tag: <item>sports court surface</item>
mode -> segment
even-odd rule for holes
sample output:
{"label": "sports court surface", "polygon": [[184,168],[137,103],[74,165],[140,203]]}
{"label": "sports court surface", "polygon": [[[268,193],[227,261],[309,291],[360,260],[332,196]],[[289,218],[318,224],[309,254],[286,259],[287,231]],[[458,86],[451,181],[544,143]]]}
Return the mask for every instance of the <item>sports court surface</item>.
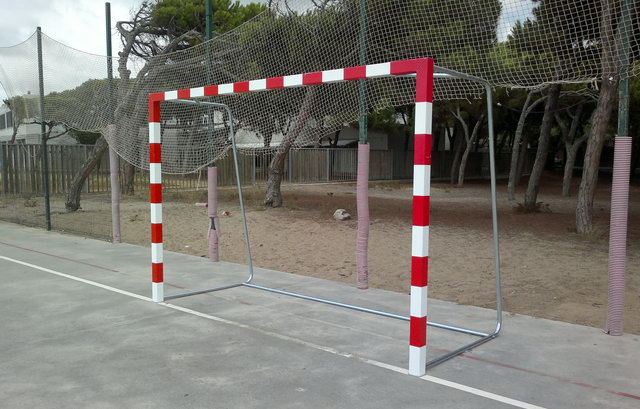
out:
{"label": "sports court surface", "polygon": [[[2,408],[474,408],[640,408],[640,335],[605,336],[600,329],[505,313],[502,336],[464,355],[432,368],[422,379],[406,375],[408,348],[408,323],[242,287],[155,304],[150,298],[149,248],[93,240],[0,222],[0,275],[4,297],[0,306],[1,337],[0,400]],[[255,283],[407,315],[409,295],[373,289],[362,291],[340,283],[256,268]],[[198,257],[165,252],[165,288],[168,293],[214,286],[245,279],[246,266],[222,262],[215,264]],[[429,299],[429,317],[437,322],[458,324],[482,331],[491,331],[493,311]],[[466,335],[428,328],[429,356],[463,345],[473,339]]]}

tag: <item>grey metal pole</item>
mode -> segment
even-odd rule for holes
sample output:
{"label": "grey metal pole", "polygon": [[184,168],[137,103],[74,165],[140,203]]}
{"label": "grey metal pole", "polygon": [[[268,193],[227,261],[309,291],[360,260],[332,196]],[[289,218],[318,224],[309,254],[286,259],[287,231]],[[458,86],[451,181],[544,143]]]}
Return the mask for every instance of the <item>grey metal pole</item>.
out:
{"label": "grey metal pole", "polygon": [[496,300],[496,315],[497,313],[495,334],[497,335],[500,331],[502,326],[502,298],[500,261],[499,238],[497,207],[496,168],[495,170],[495,141],[493,115],[493,96],[491,86],[485,83],[487,108],[489,143],[489,149],[491,189],[491,201],[493,244],[494,251]]}
{"label": "grey metal pole", "polygon": [[[111,192],[112,238],[112,243],[121,243],[120,212],[120,195],[119,172],[119,157],[115,150],[110,145],[109,150],[110,178]],[[107,76],[108,80],[107,87],[107,117],[109,126],[106,131],[109,136],[108,140],[114,140],[117,129],[115,128],[114,121],[113,102],[114,98],[113,89],[113,72],[111,26],[111,21],[110,2],[105,2],[105,25],[107,60]]]}
{"label": "grey metal pole", "polygon": [[37,45],[38,65],[39,87],[39,97],[41,121],[41,143],[42,165],[42,172],[44,196],[45,214],[46,229],[51,231],[50,189],[49,191],[49,171],[48,156],[45,111],[44,88],[43,63],[42,41],[41,32],[41,27],[37,27]]}
{"label": "grey metal pole", "polygon": [[[219,225],[219,220],[217,216],[218,206],[217,177],[217,168],[215,162],[211,162],[208,166],[207,173],[207,189],[208,193],[207,204],[207,208],[209,220],[208,245],[208,256],[211,261],[216,262],[220,260],[219,251],[219,237],[218,233]],[[212,0],[205,0],[205,23],[207,43],[206,50],[207,57],[206,62],[206,76],[208,85],[212,84],[213,80],[212,67],[212,46],[211,42],[213,35],[213,7]],[[207,113],[209,118],[209,122],[208,126],[209,132],[209,138],[212,144],[214,143],[213,133],[214,123],[214,111],[210,108]],[[234,120],[231,116],[230,122]]]}

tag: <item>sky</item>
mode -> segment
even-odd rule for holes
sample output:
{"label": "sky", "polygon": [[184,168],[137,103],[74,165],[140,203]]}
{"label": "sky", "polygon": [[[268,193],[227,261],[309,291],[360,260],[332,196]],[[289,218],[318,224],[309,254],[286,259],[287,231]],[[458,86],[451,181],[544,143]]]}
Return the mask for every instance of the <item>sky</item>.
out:
{"label": "sky", "polygon": [[[71,47],[84,51],[102,55],[106,55],[104,2],[93,0],[0,0],[0,16],[4,16],[0,25],[0,47],[9,47],[22,42],[33,34],[38,26],[42,27],[42,31],[49,36]],[[116,21],[128,19],[131,10],[140,4],[140,0],[111,0],[112,27]],[[115,54],[120,44],[119,36],[113,26],[112,31],[112,38]],[[0,101],[6,97],[5,91],[0,86]]]}
{"label": "sky", "polygon": [[[23,41],[33,34],[37,26],[41,26],[44,33],[60,42],[79,50],[105,56],[104,2],[97,0],[0,0],[0,16],[4,16],[0,25],[0,47],[7,47],[15,45]],[[502,15],[499,22],[499,40],[504,41],[517,16],[521,18],[530,15],[532,5],[531,0],[502,0],[504,5]],[[111,0],[112,26],[118,21],[127,19],[130,15],[132,10],[138,7],[142,0]],[[120,39],[114,27],[112,27],[112,39],[115,55],[120,45]],[[0,101],[6,97],[4,89],[0,86]],[[245,4],[251,0],[241,0]]]}

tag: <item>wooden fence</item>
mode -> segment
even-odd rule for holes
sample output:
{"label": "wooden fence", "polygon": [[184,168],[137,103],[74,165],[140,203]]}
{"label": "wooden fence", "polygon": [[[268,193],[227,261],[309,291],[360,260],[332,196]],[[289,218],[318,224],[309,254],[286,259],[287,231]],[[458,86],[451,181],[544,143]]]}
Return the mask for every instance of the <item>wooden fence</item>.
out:
{"label": "wooden fence", "polygon": [[[325,148],[296,148],[291,150],[285,163],[283,183],[345,182],[356,180],[357,164],[357,149]],[[41,145],[33,145],[0,143],[0,194],[42,194]],[[47,151],[50,166],[49,175],[50,191],[52,195],[66,193],[76,173],[93,148],[89,145],[49,145]],[[411,179],[413,151],[374,151],[370,155],[370,180]],[[274,154],[269,153],[255,156],[239,155],[239,164],[242,183],[246,185],[266,182],[268,177],[268,166]],[[107,151],[83,186],[83,193],[110,192],[109,156]],[[206,188],[206,168],[194,173],[185,175],[163,175],[163,184],[165,189],[187,189]],[[488,178],[488,156],[486,152],[471,152],[467,166],[466,175],[467,179]],[[432,152],[432,180],[448,180],[453,152]],[[216,162],[218,170],[218,182],[220,186],[235,186],[235,173],[231,155]],[[496,162],[497,174],[504,177],[509,169],[510,153],[499,153]],[[149,182],[148,172],[136,168],[134,179],[135,188],[145,188]],[[524,168],[527,174],[533,163],[533,152],[526,157]],[[120,167],[120,180],[124,180],[124,166]]]}
{"label": "wooden fence", "polygon": [[[283,182],[300,183],[351,181],[356,180],[357,160],[357,149],[296,148],[291,150],[285,165]],[[43,190],[42,186],[41,145],[34,145],[0,143],[0,179],[1,193],[8,194],[39,195]],[[91,151],[93,147],[89,145],[49,145],[47,149],[49,164],[49,180],[51,195],[66,193],[76,173]],[[268,177],[268,166],[274,154],[262,154],[258,156],[239,155],[239,165],[242,183],[246,185],[266,182]],[[110,191],[109,155],[107,151],[82,187],[84,193],[98,193]],[[163,175],[163,186],[167,189],[185,189],[206,188],[206,168],[194,173],[185,175]],[[371,151],[370,164],[371,180],[387,180],[393,178],[393,156],[391,151]],[[218,170],[218,185],[223,186],[235,185],[235,174],[232,157],[230,155],[216,162]],[[139,188],[147,186],[149,182],[148,171],[137,169],[134,175],[134,185]],[[124,166],[120,167],[120,180],[124,180]]]}
{"label": "wooden fence", "polygon": [[[449,180],[454,157],[454,152],[448,151],[437,151],[432,153],[431,178],[434,181],[442,181]],[[488,152],[471,152],[468,159],[465,172],[465,179],[489,179],[489,161]],[[392,162],[393,170],[393,179],[411,179],[413,176],[413,151],[395,151]],[[503,178],[508,177],[510,166],[511,156],[511,152],[501,152],[496,155],[496,174],[498,178]],[[528,175],[533,167],[536,151],[529,151],[525,158],[523,166],[523,174]]]}

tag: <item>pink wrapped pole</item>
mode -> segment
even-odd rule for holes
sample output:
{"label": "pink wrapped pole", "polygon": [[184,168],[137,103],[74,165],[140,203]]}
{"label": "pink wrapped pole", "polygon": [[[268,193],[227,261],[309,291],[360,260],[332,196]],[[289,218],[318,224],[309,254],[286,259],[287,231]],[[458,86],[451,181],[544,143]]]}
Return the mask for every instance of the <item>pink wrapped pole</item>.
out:
{"label": "pink wrapped pole", "polygon": [[609,251],[608,276],[608,298],[606,332],[611,335],[623,335],[624,313],[625,276],[627,233],[630,167],[632,148],[632,138],[627,136],[616,136],[615,144],[611,204]]}
{"label": "pink wrapped pole", "polygon": [[208,253],[210,260],[216,262],[220,260],[219,255],[219,239],[220,235],[219,222],[217,214],[218,208],[217,181],[217,167],[212,166],[207,168],[208,194],[208,215],[209,219],[208,240]]}
{"label": "pink wrapped pole", "polygon": [[368,289],[368,249],[369,227],[370,218],[369,215],[368,190],[369,170],[370,145],[360,143],[358,149],[357,188],[357,213],[358,217],[356,251],[357,283],[357,289]]}
{"label": "pink wrapped pole", "polygon": [[[120,212],[120,195],[119,172],[119,159],[118,155],[113,148],[109,147],[110,178],[111,190],[112,229],[112,243],[121,243]],[[107,131],[113,136],[115,132],[115,125],[108,125]]]}

